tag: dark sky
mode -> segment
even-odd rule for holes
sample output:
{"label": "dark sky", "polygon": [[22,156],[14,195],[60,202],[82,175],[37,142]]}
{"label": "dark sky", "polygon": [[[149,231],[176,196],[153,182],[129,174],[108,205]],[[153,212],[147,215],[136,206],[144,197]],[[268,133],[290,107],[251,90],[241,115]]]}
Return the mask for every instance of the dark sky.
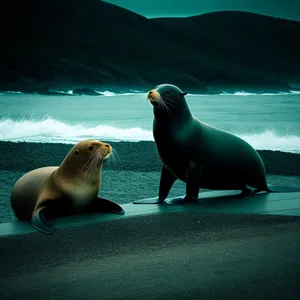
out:
{"label": "dark sky", "polygon": [[239,10],[257,13],[272,16],[300,21],[300,0],[103,0],[113,4],[118,5],[142,15],[149,17],[178,16],[185,16],[196,15],[214,11],[225,10]]}

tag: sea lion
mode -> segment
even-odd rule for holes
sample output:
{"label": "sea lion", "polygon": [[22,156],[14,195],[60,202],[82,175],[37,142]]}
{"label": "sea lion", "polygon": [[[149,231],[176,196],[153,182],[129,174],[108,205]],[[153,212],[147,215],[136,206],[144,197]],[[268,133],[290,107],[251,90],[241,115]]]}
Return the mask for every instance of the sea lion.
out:
{"label": "sea lion", "polygon": [[105,212],[123,214],[123,209],[117,204],[109,200],[98,197],[101,180],[101,172],[103,163],[110,155],[112,151],[111,145],[95,140],[83,140],[75,145],[66,156],[60,166],[52,166],[44,167],[30,171],[21,177],[15,184],[11,193],[11,206],[17,218],[24,221],[31,221],[32,225],[38,230],[44,233],[51,234],[55,229],[46,221],[57,217],[89,212]]}
{"label": "sea lion", "polygon": [[153,107],[154,116],[153,123],[153,133],[159,156],[163,164],[161,173],[158,197],[134,201],[135,204],[142,204],[163,203],[176,179],[186,182],[186,197],[171,200],[166,204],[179,204],[197,200],[200,188],[216,190],[242,190],[242,197],[249,197],[261,191],[300,191],[292,187],[270,188],[267,184],[265,169],[262,159],[256,150],[244,140],[230,133],[211,126],[200,121],[192,115],[185,98],[186,93],[174,85],[162,84],[147,93],[147,97]]}

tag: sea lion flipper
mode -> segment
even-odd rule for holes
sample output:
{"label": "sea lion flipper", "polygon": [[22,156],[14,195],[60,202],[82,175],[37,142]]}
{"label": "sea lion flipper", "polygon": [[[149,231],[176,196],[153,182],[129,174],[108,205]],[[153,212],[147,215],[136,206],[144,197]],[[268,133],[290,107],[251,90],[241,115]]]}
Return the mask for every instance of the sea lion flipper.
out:
{"label": "sea lion flipper", "polygon": [[173,185],[177,178],[172,174],[163,166],[162,169],[161,173],[159,190],[159,194],[158,198],[162,200],[166,199]]}
{"label": "sea lion flipper", "polygon": [[98,197],[93,201],[92,202],[91,207],[90,207],[92,211],[103,212],[117,214],[124,214],[124,211],[122,207],[118,204],[117,203],[107,199]]}
{"label": "sea lion flipper", "polygon": [[194,200],[198,200],[200,182],[201,182],[202,173],[203,169],[203,165],[199,165],[199,163],[196,163],[190,162],[188,166],[187,174],[186,187],[186,195],[185,200],[188,201]]}
{"label": "sea lion flipper", "polygon": [[40,232],[48,234],[52,234],[54,232],[54,228],[47,222],[44,216],[44,210],[48,207],[44,206],[40,208],[39,208],[33,212],[32,217],[32,223],[33,227],[40,231]]}
{"label": "sea lion flipper", "polygon": [[179,205],[191,203],[191,204],[195,203],[198,199],[199,190],[199,186],[201,181],[203,166],[192,162],[190,162],[188,166],[187,174],[186,179],[186,195],[183,197],[179,197],[171,199],[166,201],[166,204],[171,205]]}
{"label": "sea lion flipper", "polygon": [[252,186],[246,185],[245,186],[242,191],[240,195],[239,196],[244,199],[247,199],[251,197],[256,193],[260,190],[259,189],[251,187]]}
{"label": "sea lion flipper", "polygon": [[163,203],[165,199],[166,199],[170,191],[170,190],[177,178],[172,174],[163,166],[162,169],[160,179],[159,192],[159,196],[157,197],[139,200],[134,201],[133,203],[136,204],[158,204]]}

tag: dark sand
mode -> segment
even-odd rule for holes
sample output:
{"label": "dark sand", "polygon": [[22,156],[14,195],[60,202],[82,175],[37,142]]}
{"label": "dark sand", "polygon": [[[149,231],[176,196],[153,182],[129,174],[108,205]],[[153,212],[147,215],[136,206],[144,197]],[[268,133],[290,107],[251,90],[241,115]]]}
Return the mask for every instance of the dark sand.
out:
{"label": "dark sand", "polygon": [[[121,204],[131,202],[137,199],[152,197],[157,196],[160,175],[161,163],[157,154],[156,148],[154,142],[110,142],[114,149],[114,154],[110,159],[106,161],[103,168],[102,185],[100,195],[115,201]],[[57,144],[21,143],[0,142],[0,223],[10,222],[15,218],[10,207],[9,199],[11,189],[17,179],[30,170],[40,167],[52,165],[59,165],[73,145]],[[300,155],[275,151],[259,151],[265,164],[269,183],[277,185],[283,185],[300,186]],[[177,180],[171,191],[170,196],[176,196],[185,194],[185,184]]]}
{"label": "dark sand", "polygon": [[188,213],[176,213],[128,218],[107,222],[67,228],[56,231],[55,235],[45,235],[35,232],[30,234],[2,238],[0,245],[0,291],[1,299],[43,300],[76,299],[80,300],[133,299],[215,299],[249,300],[258,299],[299,300],[300,296],[299,282],[300,278],[300,219],[292,217]]}

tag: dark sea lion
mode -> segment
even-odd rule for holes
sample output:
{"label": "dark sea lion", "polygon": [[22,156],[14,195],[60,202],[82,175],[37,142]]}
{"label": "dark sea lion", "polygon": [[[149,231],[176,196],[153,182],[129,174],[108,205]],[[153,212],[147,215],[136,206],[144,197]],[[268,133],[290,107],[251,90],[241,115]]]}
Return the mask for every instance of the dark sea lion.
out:
{"label": "dark sea lion", "polygon": [[285,187],[271,188],[267,185],[265,169],[263,162],[257,151],[244,140],[232,134],[205,124],[193,116],[187,104],[185,97],[186,93],[182,91],[176,86],[168,84],[163,84],[148,92],[147,97],[152,105],[154,114],[153,127],[153,134],[160,158],[163,164],[160,180],[159,197],[135,201],[132,203],[141,204],[163,203],[176,179],[186,182],[186,197],[172,200],[168,204],[182,203],[197,200],[200,188],[216,190],[242,190],[241,196],[249,197],[261,191],[269,192],[274,191],[300,191],[300,190],[292,187]]}
{"label": "dark sea lion", "polygon": [[117,204],[109,200],[98,197],[101,180],[101,172],[104,161],[110,156],[112,149],[111,145],[95,140],[85,140],[78,143],[72,148],[63,161],[60,166],[43,167],[29,172],[22,176],[15,184],[11,193],[11,206],[17,218],[24,221],[31,221],[33,226],[41,232],[51,234],[54,230],[52,226],[46,221],[62,216],[91,212],[104,212],[122,214],[124,213],[123,209]]}

